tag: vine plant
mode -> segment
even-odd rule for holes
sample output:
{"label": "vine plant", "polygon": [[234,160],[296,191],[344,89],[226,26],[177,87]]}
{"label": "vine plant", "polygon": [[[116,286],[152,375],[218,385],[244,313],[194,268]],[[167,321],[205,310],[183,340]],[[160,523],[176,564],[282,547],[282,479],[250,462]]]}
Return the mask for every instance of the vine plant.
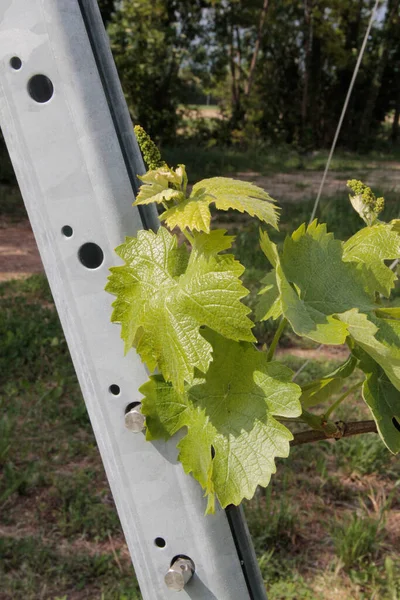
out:
{"label": "vine plant", "polygon": [[[338,240],[320,223],[303,224],[285,240],[281,253],[265,231],[260,231],[260,246],[266,258],[266,276],[262,279],[255,319],[277,321],[276,333],[267,352],[256,349],[250,310],[242,301],[248,292],[240,281],[245,268],[229,252],[234,238],[221,229],[211,229],[210,203],[220,210],[232,209],[247,213],[278,230],[279,209],[267,192],[250,183],[218,176],[195,183],[189,195],[184,164],[173,170],[162,161],[158,150],[141,128],[135,130],[149,171],[141,177],[142,184],[135,205],[158,203],[163,209],[159,231],[139,231],[137,237],[129,237],[115,250],[125,264],[112,268],[106,290],[115,296],[112,321],[120,324],[126,352],[134,347],[153,375],[140,387],[147,439],[169,438],[181,429],[186,430],[178,443],[179,459],[186,473],[191,473],[206,492],[208,513],[214,512],[216,497],[223,508],[252,497],[258,485],[267,486],[275,468],[275,457],[288,457],[290,444],[375,430],[392,453],[400,452],[400,307],[388,303],[397,276],[384,261],[400,258],[400,219],[385,223],[377,219],[384,205],[366,185],[354,180],[347,182],[353,194],[349,200],[366,225],[345,242]],[[348,344],[350,357],[334,372],[301,387],[292,381],[293,372],[273,357],[283,329],[290,326],[297,335],[328,345]],[[374,420],[347,424],[331,419],[335,410],[359,386]],[[293,435],[289,428],[292,422],[306,423],[312,430]],[[360,371],[360,381],[348,388],[346,381],[356,368]]]}

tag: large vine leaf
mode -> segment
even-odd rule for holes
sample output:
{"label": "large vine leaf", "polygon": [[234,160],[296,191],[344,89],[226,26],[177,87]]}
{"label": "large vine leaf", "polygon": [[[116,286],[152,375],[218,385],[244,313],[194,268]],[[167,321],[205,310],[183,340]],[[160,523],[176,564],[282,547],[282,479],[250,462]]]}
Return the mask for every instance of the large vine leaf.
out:
{"label": "large vine leaf", "polygon": [[349,333],[359,346],[382,368],[393,385],[398,390],[400,390],[400,321],[393,319],[384,319],[376,317],[373,313],[367,315],[360,313],[355,309],[340,315],[340,319],[347,324]]}
{"label": "large vine leaf", "polygon": [[217,209],[225,211],[231,209],[254,216],[278,229],[278,210],[269,194],[259,187],[249,182],[240,181],[224,177],[215,177],[197,182],[193,187],[190,197],[177,205],[170,208],[159,217],[165,221],[170,228],[177,226],[181,229],[188,228],[192,230],[210,232],[211,213],[208,206],[213,202]]}
{"label": "large vine leaf", "polygon": [[245,268],[230,255],[218,255],[220,251],[230,246],[232,238],[226,238],[217,231],[208,237],[203,233],[196,236],[190,258],[184,246],[178,247],[176,236],[171,235],[165,228],[160,228],[156,234],[151,231],[139,231],[137,238],[129,238],[115,251],[125,261],[125,265],[112,268],[106,290],[117,297],[113,304],[112,322],[121,323],[121,336],[125,342],[125,351],[135,346],[143,361],[152,372],[157,365],[165,379],[182,391],[185,381],[193,382],[194,367],[205,373],[211,360],[211,345],[200,334],[199,329],[203,324],[231,339],[251,341],[255,339],[251,332],[253,324],[247,316],[249,309],[239,301],[248,293],[239,278]]}
{"label": "large vine leaf", "polygon": [[392,453],[397,454],[400,450],[400,394],[398,389],[396,389],[388,378],[384,370],[374,360],[358,347],[354,347],[353,352],[359,360],[359,367],[365,372],[366,376],[362,390],[364,400],[369,407],[376,423],[379,434],[385,444]]}
{"label": "large vine leaf", "polygon": [[326,231],[326,225],[314,221],[311,225],[299,227],[285,242],[282,256],[279,257],[277,249],[264,231],[261,236],[261,247],[274,268],[279,297],[275,296],[272,290],[268,289],[270,301],[262,305],[262,311],[267,309],[263,318],[279,313],[277,308],[281,308],[282,312],[298,335],[308,337],[320,343],[331,344],[343,344],[348,334],[347,325],[338,318],[338,314],[357,307],[364,311],[373,309],[374,305],[372,295],[365,291],[363,281],[356,264],[342,261],[342,243]]}
{"label": "large vine leaf", "polygon": [[343,244],[343,261],[350,261],[358,263],[363,277],[365,288],[372,293],[376,291],[389,298],[391,289],[394,287],[394,283],[397,278],[395,272],[385,265],[384,261],[400,258],[400,235],[395,229],[394,225],[390,224],[379,223],[373,226],[364,228],[359,231]]}
{"label": "large vine leaf", "polygon": [[335,394],[341,390],[347,377],[351,375],[359,361],[354,356],[350,355],[348,359],[334,371],[323,377],[312,381],[302,386],[302,394],[300,400],[303,408],[309,408],[328,400]]}
{"label": "large vine leaf", "polygon": [[252,497],[258,485],[266,486],[276,469],[274,461],[275,457],[286,457],[289,453],[289,442],[293,437],[290,431],[275,419],[276,416],[295,417],[301,414],[299,399],[301,389],[291,381],[292,371],[281,364],[267,361],[265,353],[258,352],[252,344],[230,341],[209,330],[204,330],[203,335],[213,348],[213,361],[204,378],[194,380],[181,394],[157,374],[139,389],[143,395],[142,410],[146,417],[148,439],[173,436],[180,428],[187,427],[187,434],[178,442],[179,458],[186,473],[192,473],[205,490],[208,500],[207,512],[213,512],[215,495],[224,508],[229,504],[239,504],[243,499]]}

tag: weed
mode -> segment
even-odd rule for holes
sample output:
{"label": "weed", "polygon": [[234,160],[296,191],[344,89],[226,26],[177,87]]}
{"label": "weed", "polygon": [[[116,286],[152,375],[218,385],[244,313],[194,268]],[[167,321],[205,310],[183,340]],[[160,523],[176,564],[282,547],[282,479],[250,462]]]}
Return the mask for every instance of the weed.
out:
{"label": "weed", "polygon": [[335,524],[332,529],[332,537],[336,554],[345,570],[349,570],[354,567],[359,567],[375,558],[378,551],[382,524],[381,519],[366,517],[361,517],[354,512],[351,518],[344,521],[343,523]]}
{"label": "weed", "polygon": [[53,300],[49,285],[45,274],[40,273],[38,274],[34,274],[27,278],[23,279],[18,279],[2,282],[0,286],[0,297],[13,296],[24,296],[26,302],[30,302],[35,301],[41,303],[52,303]]}
{"label": "weed", "polygon": [[378,435],[366,434],[340,440],[340,443],[334,444],[333,449],[338,465],[351,473],[355,472],[361,475],[376,473],[378,474],[384,472],[388,475],[388,468],[392,461],[392,456]]}
{"label": "weed", "polygon": [[266,489],[259,488],[253,500],[245,504],[245,509],[256,550],[263,553],[272,547],[277,553],[285,550],[292,545],[294,539],[296,534],[296,516],[293,511],[286,495],[286,480],[283,480],[282,487],[279,491],[273,491],[273,486],[269,485]]}
{"label": "weed", "polygon": [[62,597],[64,593],[68,599],[71,590],[78,591],[91,587],[92,594],[86,598],[101,598],[103,593],[106,600],[119,600],[125,595],[128,600],[140,600],[137,584],[133,574],[131,565],[121,561],[117,563],[114,556],[106,553],[90,555],[80,552],[66,552],[55,544],[47,544],[42,542],[40,538],[28,537],[24,539],[0,538],[0,554],[2,558],[0,566],[0,576],[2,583],[2,600],[36,600],[40,597],[53,598]]}
{"label": "weed", "polygon": [[113,503],[108,495],[108,489],[102,490],[96,490],[96,473],[89,470],[81,471],[70,475],[59,475],[54,478],[49,505],[54,507],[53,514],[61,534],[68,537],[79,534],[84,535],[89,539],[102,540],[107,539],[109,534],[118,533],[120,529],[119,521]]}
{"label": "weed", "polygon": [[65,362],[69,353],[61,329],[57,313],[52,309],[43,307],[38,304],[28,304],[23,296],[18,296],[11,298],[4,298],[0,300],[0,338],[2,339],[0,359],[0,383],[19,378],[32,382],[39,378],[54,374]]}

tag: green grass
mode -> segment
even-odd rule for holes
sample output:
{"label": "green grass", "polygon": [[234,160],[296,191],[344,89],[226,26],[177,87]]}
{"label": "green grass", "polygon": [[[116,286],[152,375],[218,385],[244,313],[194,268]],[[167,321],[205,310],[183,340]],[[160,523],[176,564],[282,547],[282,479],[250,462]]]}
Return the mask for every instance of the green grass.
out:
{"label": "green grass", "polygon": [[[1,600],[32,600],[37,598],[75,600],[74,592],[82,593],[78,600],[139,600],[140,596],[131,566],[124,554],[120,527],[66,344],[45,276],[36,274],[28,279],[0,284],[0,523],[21,535],[0,537]],[[399,461],[388,452],[377,436],[363,435],[352,439],[295,447],[288,458],[277,460],[278,473],[266,491],[260,490],[252,501],[244,505],[270,600],[293,598],[316,600],[325,597],[316,587],[317,573],[315,566],[321,555],[328,555],[318,576],[331,578],[346,600],[363,600],[369,598],[399,600],[399,551],[388,543],[383,520],[375,532],[376,519],[366,515],[348,521],[349,510],[356,514],[369,491],[384,489],[388,498],[400,477]],[[250,305],[254,305],[260,279],[267,270],[266,261],[258,247],[258,226],[235,216],[229,222],[230,229],[238,232],[236,250],[239,257],[249,268],[246,283],[251,290]],[[347,198],[343,195],[321,205],[321,214],[343,240],[360,227],[357,215],[350,210]],[[282,233],[273,235],[280,246],[286,234],[310,216],[310,203],[284,205],[282,213]],[[309,363],[296,381],[302,383],[326,374],[339,364],[339,360],[326,361],[322,358]],[[337,414],[337,418],[368,418],[368,412],[363,402],[359,401],[349,409],[344,402]],[[295,372],[304,362],[304,358],[288,354],[281,358]],[[387,217],[396,216],[396,197],[388,194]],[[267,323],[263,333],[265,342],[269,340],[275,326]],[[367,474],[370,488],[352,485]],[[298,345],[298,337],[287,334],[282,343]],[[339,516],[336,530],[332,524],[333,511]],[[316,526],[321,538],[309,537]],[[346,567],[346,574],[337,568],[338,562]],[[115,547],[104,548],[111,538]]]}
{"label": "green grass", "polygon": [[381,519],[364,516],[360,516],[355,513],[341,523],[334,525],[332,529],[332,538],[336,554],[344,568],[348,570],[353,567],[362,567],[364,563],[370,562],[376,557],[378,553],[382,524]]}
{"label": "green grass", "polygon": [[[22,539],[0,538],[0,554],[2,558],[0,565],[0,578],[2,582],[2,599],[14,599],[35,600],[39,598],[58,599],[64,598],[68,600],[80,592],[79,598],[117,600],[137,600],[141,598],[136,581],[132,576],[132,570],[126,561],[119,560],[117,555],[101,553],[90,556],[82,550],[63,549],[55,542],[43,542],[40,537],[31,536]],[[90,590],[88,596],[83,592],[90,586]]]}
{"label": "green grass", "polygon": [[[163,157],[168,164],[175,165],[184,162],[189,174],[189,182],[193,183],[202,178],[216,176],[225,176],[248,171],[257,172],[263,175],[297,171],[323,171],[328,157],[328,151],[324,150],[307,153],[302,153],[289,146],[269,146],[263,143],[257,143],[251,148],[244,150],[233,146],[229,147],[192,143],[184,138],[179,142],[174,146],[166,146],[162,148]],[[377,151],[360,155],[339,150],[335,152],[330,169],[334,171],[342,171],[345,180],[351,173],[379,169],[384,162],[391,161],[400,161],[400,149]]]}

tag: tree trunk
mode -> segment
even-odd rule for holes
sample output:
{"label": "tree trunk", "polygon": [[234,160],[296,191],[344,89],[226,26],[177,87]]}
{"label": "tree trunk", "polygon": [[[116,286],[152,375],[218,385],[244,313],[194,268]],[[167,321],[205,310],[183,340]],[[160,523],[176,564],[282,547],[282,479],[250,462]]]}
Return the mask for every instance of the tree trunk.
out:
{"label": "tree trunk", "polygon": [[393,120],[391,131],[391,140],[394,144],[398,141],[399,133],[400,110],[400,89],[398,89],[396,100],[394,117]]}
{"label": "tree trunk", "polygon": [[303,144],[307,144],[307,138],[308,118],[310,74],[311,62],[311,52],[313,36],[312,5],[312,0],[304,0],[304,12],[305,30],[304,51],[304,66],[303,89],[301,107],[301,136]]}
{"label": "tree trunk", "polygon": [[253,53],[247,80],[245,87],[245,95],[249,96],[253,82],[254,74],[260,48],[263,31],[266,15],[268,10],[269,0],[264,0],[262,9],[261,9],[256,42]]}
{"label": "tree trunk", "polygon": [[389,2],[385,22],[382,42],[380,50],[380,58],[374,76],[366,102],[361,121],[360,129],[358,138],[361,146],[365,147],[368,142],[371,128],[373,115],[377,100],[380,90],[384,73],[387,63],[391,39],[390,35],[394,18],[398,13],[400,0],[394,0],[393,3]]}

